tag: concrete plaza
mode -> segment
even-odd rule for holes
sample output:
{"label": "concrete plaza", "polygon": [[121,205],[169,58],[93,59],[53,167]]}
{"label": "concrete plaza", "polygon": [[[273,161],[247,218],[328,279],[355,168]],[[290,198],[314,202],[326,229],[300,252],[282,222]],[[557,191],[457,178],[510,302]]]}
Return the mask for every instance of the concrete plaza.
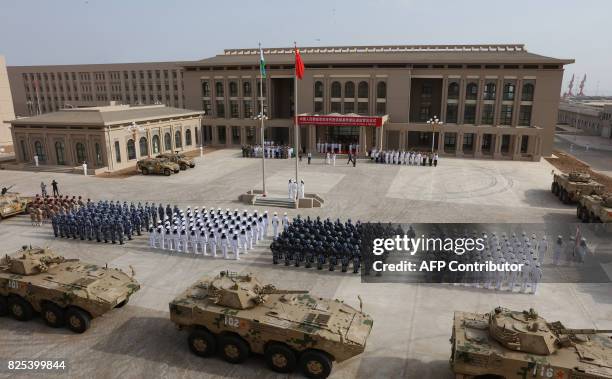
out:
{"label": "concrete plaza", "polygon": [[[358,308],[357,294],[362,297],[365,311],[374,317],[374,327],[364,354],[334,366],[332,378],[453,378],[448,363],[453,310],[487,312],[500,305],[521,310],[533,307],[550,320],[560,320],[570,328],[612,328],[612,284],[542,284],[537,295],[520,294],[434,284],[361,284],[360,277],[352,274],[272,265],[266,242],[239,261],[170,254],[148,248],[145,235],[122,246],[53,238],[50,226],[31,227],[28,216],[19,216],[0,222],[1,254],[13,252],[25,244],[46,245],[67,256],[126,269],[133,266],[142,288],[127,305],[93,321],[91,330],[80,336],[63,329],[49,329],[39,318],[25,324],[6,318],[0,319],[0,360],[66,358],[70,377],[127,378],[206,377],[281,378],[266,368],[262,357],[252,357],[243,365],[231,365],[218,358],[201,359],[188,352],[186,333],[175,330],[168,318],[168,302],[200,276],[217,274],[221,270],[253,273],[265,282],[287,289],[306,289],[319,296],[339,298]],[[339,159],[335,168],[316,160],[309,167],[304,159],[301,170],[309,192],[317,192],[327,201],[323,208],[298,211],[303,215],[370,221],[421,222],[576,222],[574,208],[560,204],[549,192],[551,166],[546,162],[530,162],[442,159],[438,168],[375,165],[361,160],[355,169]],[[98,199],[151,201],[203,207],[244,208],[236,199],[241,192],[260,185],[260,159],[239,158],[237,150],[221,150],[206,155],[193,170],[169,177],[135,176],[119,179],[107,179],[65,174],[0,171],[0,185],[15,184],[14,190],[27,194],[37,191],[41,181],[58,180],[62,192]],[[293,161],[269,160],[267,166],[269,192],[280,195],[286,194],[287,182],[294,172]],[[14,375],[0,369],[0,377],[27,377],[35,374]],[[291,216],[299,212],[287,210]],[[271,212],[285,209],[267,209]]]}

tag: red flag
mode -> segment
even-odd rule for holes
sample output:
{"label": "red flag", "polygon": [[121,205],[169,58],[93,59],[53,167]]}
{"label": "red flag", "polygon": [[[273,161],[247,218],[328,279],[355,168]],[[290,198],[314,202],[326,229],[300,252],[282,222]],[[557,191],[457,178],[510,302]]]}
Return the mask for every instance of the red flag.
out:
{"label": "red flag", "polygon": [[301,80],[303,78],[304,72],[304,64],[301,58],[299,51],[296,46],[295,51],[295,74],[297,78]]}

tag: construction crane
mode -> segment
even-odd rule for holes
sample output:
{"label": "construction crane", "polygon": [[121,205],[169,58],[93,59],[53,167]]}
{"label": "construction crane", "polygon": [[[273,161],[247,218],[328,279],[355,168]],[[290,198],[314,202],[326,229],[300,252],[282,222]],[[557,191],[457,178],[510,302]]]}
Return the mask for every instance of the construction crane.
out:
{"label": "construction crane", "polygon": [[586,81],[586,73],[580,83],[579,88],[579,92],[577,96],[582,97],[580,96],[585,96],[583,90],[584,90],[584,86]]}

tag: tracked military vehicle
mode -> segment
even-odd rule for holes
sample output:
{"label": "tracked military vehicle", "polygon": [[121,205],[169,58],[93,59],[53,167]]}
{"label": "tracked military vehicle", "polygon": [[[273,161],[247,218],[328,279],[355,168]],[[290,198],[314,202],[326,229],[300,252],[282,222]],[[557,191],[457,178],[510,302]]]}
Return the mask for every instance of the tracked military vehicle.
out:
{"label": "tracked military vehicle", "polygon": [[568,329],[559,321],[549,323],[533,310],[519,312],[497,307],[492,312],[483,314],[462,312],[455,312],[451,341],[452,351],[450,362],[457,379],[482,378],[524,379],[529,378],[597,379],[612,378],[612,340],[608,335],[612,330],[578,329]]}
{"label": "tracked military vehicle", "polygon": [[74,332],[83,334],[90,326],[91,320],[111,310],[125,305],[132,294],[140,288],[138,282],[131,276],[118,269],[107,268],[81,262],[77,259],[67,259],[43,248],[24,248],[13,256],[6,256],[0,260],[0,316],[10,315],[20,321],[30,320],[36,312],[40,313],[47,325],[57,328],[65,325]]}
{"label": "tracked military vehicle", "polygon": [[11,216],[20,214],[27,213],[32,202],[32,198],[30,197],[22,196],[18,193],[12,192],[7,192],[0,196],[0,219],[6,218]]}
{"label": "tracked military vehicle", "polygon": [[588,222],[595,223],[595,222],[612,223],[612,193],[608,193],[601,195],[583,195],[579,200],[577,207],[577,217],[584,222]]}
{"label": "tracked military vehicle", "polygon": [[177,152],[175,153],[164,153],[157,155],[157,158],[164,158],[169,160],[179,165],[180,170],[185,170],[188,168],[195,168],[195,161],[183,154]]}
{"label": "tracked military vehicle", "polygon": [[246,360],[250,353],[264,354],[267,364],[272,370],[283,373],[292,372],[298,365],[305,375],[312,378],[325,378],[331,373],[333,361],[341,362],[363,352],[373,324],[372,318],[364,313],[349,306],[338,300],[323,299],[311,295],[306,291],[280,290],[271,285],[263,285],[252,275],[239,276],[228,272],[222,272],[218,277],[201,279],[170,303],[170,318],[178,327],[189,331],[188,342],[190,350],[197,355],[205,357],[218,352],[222,358],[231,363],[240,363]]}
{"label": "tracked military vehicle", "polygon": [[581,195],[599,194],[604,191],[604,186],[592,179],[589,174],[573,171],[568,174],[562,173],[553,175],[553,182],[551,186],[551,192],[558,197],[563,203],[568,204],[577,202]]}
{"label": "tracked military vehicle", "polygon": [[145,158],[137,161],[137,168],[143,175],[154,174],[161,174],[169,176],[173,173],[178,173],[180,169],[179,170],[179,165],[165,158]]}

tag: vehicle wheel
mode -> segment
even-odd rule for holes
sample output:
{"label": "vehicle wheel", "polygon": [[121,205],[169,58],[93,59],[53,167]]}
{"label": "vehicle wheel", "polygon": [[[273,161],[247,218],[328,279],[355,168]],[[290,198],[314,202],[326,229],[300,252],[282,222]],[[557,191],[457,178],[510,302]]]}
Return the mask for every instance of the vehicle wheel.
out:
{"label": "vehicle wheel", "polygon": [[555,195],[557,195],[558,188],[557,187],[557,183],[555,182],[554,181],[551,185],[551,192]]}
{"label": "vehicle wheel", "polygon": [[171,175],[171,171],[168,169],[164,169],[164,174],[165,176],[169,176]]}
{"label": "vehicle wheel", "polygon": [[222,358],[227,362],[236,364],[244,362],[248,358],[249,352],[249,347],[247,343],[239,337],[232,335],[227,335],[219,337],[219,350]]}
{"label": "vehicle wheel", "polygon": [[577,219],[578,217],[581,221],[582,219],[582,206],[579,204],[578,204],[576,209],[576,213]]}
{"label": "vehicle wheel", "polygon": [[3,296],[0,296],[0,317],[6,316],[9,314],[9,310],[8,305],[7,298]]}
{"label": "vehicle wheel", "polygon": [[191,164],[190,167],[190,168],[194,168],[195,166],[195,164]]}
{"label": "vehicle wheel", "polygon": [[56,328],[60,327],[64,325],[65,317],[63,309],[56,305],[52,303],[47,302],[42,305],[41,313],[46,324],[51,327]]}
{"label": "vehicle wheel", "polygon": [[148,175],[149,173],[148,169],[146,168],[142,168],[141,171],[143,175]]}
{"label": "vehicle wheel", "polygon": [[180,170],[174,170],[174,172],[175,174],[180,172]]}
{"label": "vehicle wheel", "polygon": [[560,201],[561,199],[562,203],[567,204],[568,197],[567,196],[567,192],[565,190],[561,189],[560,194]]}
{"label": "vehicle wheel", "polygon": [[69,308],[66,313],[66,322],[68,329],[76,333],[83,333],[90,328],[91,321],[91,317],[87,313],[80,309],[76,308]]}
{"label": "vehicle wheel", "polygon": [[187,169],[187,165],[183,165],[185,164],[181,165],[180,166],[180,170],[184,170],[183,171]]}
{"label": "vehicle wheel", "polygon": [[321,352],[312,350],[306,350],[300,358],[300,365],[301,369],[306,377],[319,379],[326,378],[330,375],[332,368],[332,363],[329,357],[325,354]]}
{"label": "vehicle wheel", "polygon": [[117,305],[115,308],[121,308],[125,306],[129,301],[129,298],[126,298],[126,299],[118,304]]}
{"label": "vehicle wheel", "polygon": [[198,329],[191,332],[188,337],[188,342],[190,350],[195,354],[202,357],[206,357],[210,356],[216,352],[216,345],[217,343],[214,335],[210,332],[202,329]]}
{"label": "vehicle wheel", "polygon": [[279,343],[275,343],[268,346],[265,351],[265,356],[266,362],[269,368],[275,372],[284,373],[289,373],[294,371],[297,363],[297,359],[295,353],[288,347]]}
{"label": "vehicle wheel", "polygon": [[22,298],[18,297],[12,297],[8,299],[8,303],[9,311],[12,317],[17,320],[22,321],[27,321],[33,318],[34,311],[31,304]]}

